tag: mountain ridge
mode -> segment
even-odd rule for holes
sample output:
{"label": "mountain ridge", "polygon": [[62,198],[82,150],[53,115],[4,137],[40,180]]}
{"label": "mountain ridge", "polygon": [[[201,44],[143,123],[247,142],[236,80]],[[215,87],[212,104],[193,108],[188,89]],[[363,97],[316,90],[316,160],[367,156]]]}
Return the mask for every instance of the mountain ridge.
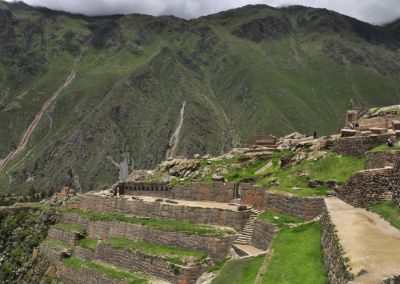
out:
{"label": "mountain ridge", "polygon": [[171,136],[178,125],[182,103],[187,102],[176,155],[190,156],[196,153],[221,154],[233,147],[247,144],[254,135],[264,133],[280,135],[295,131],[326,134],[337,131],[344,123],[344,112],[350,105],[364,107],[391,105],[396,103],[400,97],[400,62],[398,55],[400,44],[392,25],[381,27],[371,25],[337,13],[314,8],[292,7],[281,9],[249,6],[191,20],[165,16],[159,17],[140,15],[91,17],[24,7],[0,11],[0,20],[6,31],[0,35],[0,127],[5,130],[0,140],[0,154],[2,158],[18,144],[20,137],[42,105],[71,71],[74,59],[85,42],[90,41],[75,80],[49,108],[29,142],[26,151],[10,163],[0,174],[0,192],[23,192],[32,187],[38,191],[56,190],[65,185],[84,191],[102,188],[116,181],[119,169],[116,165],[129,156],[129,168],[151,168],[166,157]]}

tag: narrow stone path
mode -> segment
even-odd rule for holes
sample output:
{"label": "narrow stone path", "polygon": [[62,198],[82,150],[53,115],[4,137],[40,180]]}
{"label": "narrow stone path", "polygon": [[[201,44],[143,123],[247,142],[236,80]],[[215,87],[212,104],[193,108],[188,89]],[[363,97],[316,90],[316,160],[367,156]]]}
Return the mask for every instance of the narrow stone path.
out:
{"label": "narrow stone path", "polygon": [[81,59],[85,48],[83,48],[79,56],[75,59],[75,63],[73,68],[71,72],[67,78],[63,83],[52,95],[43,105],[39,112],[36,115],[34,119],[30,124],[23,134],[19,143],[17,147],[8,154],[5,158],[0,160],[0,171],[3,170],[8,163],[11,160],[25,149],[29,140],[44,114],[48,109],[51,104],[59,95],[62,91],[74,81],[76,73],[79,68]]}
{"label": "narrow stone path", "polygon": [[365,284],[380,283],[384,278],[400,275],[400,231],[392,226],[385,220],[378,215],[361,208],[356,208],[335,197],[325,199],[326,206],[336,230],[341,245],[345,255],[349,260],[349,264],[355,276],[360,275],[351,283],[361,283]]}

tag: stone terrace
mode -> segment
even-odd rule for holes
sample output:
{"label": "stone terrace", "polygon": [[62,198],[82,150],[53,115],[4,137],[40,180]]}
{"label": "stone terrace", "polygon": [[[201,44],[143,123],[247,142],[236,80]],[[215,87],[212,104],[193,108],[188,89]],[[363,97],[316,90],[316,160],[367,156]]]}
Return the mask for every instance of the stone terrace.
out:
{"label": "stone terrace", "polygon": [[322,246],[325,252],[325,262],[329,272],[329,276],[331,283],[347,283],[350,279],[352,274],[356,277],[352,283],[374,284],[379,283],[399,283],[397,282],[391,282],[400,275],[400,231],[393,227],[386,221],[374,213],[369,212],[364,209],[354,207],[337,198],[325,198],[326,210],[323,219],[323,235]]}

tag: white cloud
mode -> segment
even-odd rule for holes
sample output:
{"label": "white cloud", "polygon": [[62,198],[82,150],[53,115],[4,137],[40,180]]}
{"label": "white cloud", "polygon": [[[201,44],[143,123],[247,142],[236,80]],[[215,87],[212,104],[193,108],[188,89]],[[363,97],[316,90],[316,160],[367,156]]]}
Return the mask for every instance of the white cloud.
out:
{"label": "white cloud", "polygon": [[300,5],[330,9],[371,23],[384,23],[400,18],[400,0],[24,0],[25,3],[36,6],[43,6],[54,9],[90,15],[102,15],[119,14],[140,13],[154,15],[160,15],[171,14],[178,17],[189,18],[193,18],[229,9],[243,6],[249,4],[265,4],[273,6],[278,6],[295,4]]}

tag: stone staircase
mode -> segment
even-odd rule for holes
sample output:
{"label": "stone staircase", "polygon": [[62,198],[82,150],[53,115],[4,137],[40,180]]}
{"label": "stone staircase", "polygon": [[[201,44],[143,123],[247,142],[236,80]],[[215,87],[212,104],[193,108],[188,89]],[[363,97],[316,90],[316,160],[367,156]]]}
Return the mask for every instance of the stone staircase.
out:
{"label": "stone staircase", "polygon": [[261,213],[261,211],[255,210],[254,208],[250,209],[251,213],[251,214],[244,228],[239,235],[239,236],[234,243],[234,245],[251,245],[252,241],[252,237],[254,224],[255,221]]}

